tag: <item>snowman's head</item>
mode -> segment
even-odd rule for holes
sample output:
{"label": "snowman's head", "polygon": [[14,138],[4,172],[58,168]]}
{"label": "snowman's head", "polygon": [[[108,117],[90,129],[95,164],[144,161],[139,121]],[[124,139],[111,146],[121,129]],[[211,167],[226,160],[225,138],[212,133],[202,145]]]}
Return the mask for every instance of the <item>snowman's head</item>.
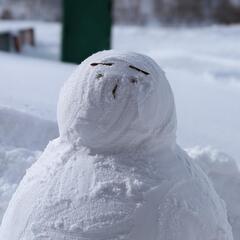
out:
{"label": "snowman's head", "polygon": [[58,121],[60,133],[60,138],[67,140],[74,144],[87,147],[97,153],[108,152],[130,151],[138,149],[149,150],[163,146],[175,144],[176,118],[174,100],[172,92],[164,73],[156,63],[150,58],[140,54],[129,52],[119,52],[111,50],[97,53],[85,60],[76,70],[62,88],[58,105]]}

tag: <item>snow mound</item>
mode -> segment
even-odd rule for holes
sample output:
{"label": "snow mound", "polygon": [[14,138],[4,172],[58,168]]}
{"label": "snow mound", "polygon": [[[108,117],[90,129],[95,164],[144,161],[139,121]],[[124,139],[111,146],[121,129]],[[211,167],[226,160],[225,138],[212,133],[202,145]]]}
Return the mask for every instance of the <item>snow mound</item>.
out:
{"label": "snow mound", "polygon": [[240,198],[240,172],[237,165],[236,161],[232,158],[226,154],[218,151],[209,147],[205,148],[196,147],[187,150],[189,155],[194,159],[205,172],[209,177],[212,181],[215,188],[217,192],[220,196],[225,202],[227,207],[228,219],[232,227],[234,238],[236,240],[240,240],[240,204],[239,206]]}
{"label": "snow mound", "polygon": [[58,107],[58,120],[61,139],[64,138],[71,142],[88,147],[98,152],[111,151],[125,151],[142,145],[148,148],[154,148],[159,145],[166,144],[175,140],[176,123],[175,108],[172,92],[163,72],[153,60],[145,56],[138,54],[113,51],[105,51],[93,55],[82,63],[70,78],[65,84],[61,92]]}
{"label": "snow mound", "polygon": [[25,113],[8,108],[4,107],[0,107],[0,145],[19,148],[24,148],[32,150],[39,150],[44,149],[47,144],[48,144],[49,140],[56,138],[58,135],[58,131],[57,124],[53,122],[41,119]]}

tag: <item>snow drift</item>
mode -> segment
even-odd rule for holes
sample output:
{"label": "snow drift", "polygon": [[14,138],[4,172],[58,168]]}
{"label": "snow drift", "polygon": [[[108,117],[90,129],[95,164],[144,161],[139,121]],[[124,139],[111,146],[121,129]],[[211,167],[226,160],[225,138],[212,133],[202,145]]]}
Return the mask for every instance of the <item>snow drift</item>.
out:
{"label": "snow drift", "polygon": [[40,152],[36,151],[32,151],[22,148],[13,148],[15,149],[0,146],[0,224],[5,211],[11,198],[17,187],[20,181],[25,174],[27,169],[39,158]]}
{"label": "snow drift", "polygon": [[60,137],[49,144],[40,158],[26,174],[9,205],[0,228],[0,238],[5,239],[17,240],[21,239],[28,240],[44,239],[59,240],[67,239],[71,240],[88,239],[125,239],[138,240],[155,239],[184,240],[202,239],[232,240],[231,228],[227,221],[225,206],[216,193],[212,185],[206,176],[176,144],[175,139],[176,122],[175,107],[172,92],[163,72],[153,60],[142,55],[131,53],[120,53],[111,51],[96,54],[85,61],[76,71],[65,85],[61,93],[58,110],[58,120],[60,131]]}
{"label": "snow drift", "polygon": [[227,209],[228,219],[232,227],[234,239],[239,240],[240,238],[240,208],[239,204],[240,200],[240,173],[239,169],[235,160],[228,155],[224,153],[218,151],[209,147],[205,148],[196,147],[194,148],[186,150],[189,154],[196,162],[202,168],[212,181],[217,192],[220,196],[225,201]]}
{"label": "snow drift", "polygon": [[58,129],[56,123],[46,120],[41,119],[25,113],[12,109],[4,107],[0,107],[0,145],[11,147],[21,148],[25,148],[31,150],[40,150],[44,149],[48,142],[52,139],[56,138],[58,135]]}
{"label": "snow drift", "polygon": [[46,146],[50,139],[55,138],[58,134],[58,129],[56,123],[38,118],[33,116],[16,110],[1,106],[0,109],[0,222],[11,198],[17,187],[20,181],[25,174],[27,169],[39,158],[40,152]]}

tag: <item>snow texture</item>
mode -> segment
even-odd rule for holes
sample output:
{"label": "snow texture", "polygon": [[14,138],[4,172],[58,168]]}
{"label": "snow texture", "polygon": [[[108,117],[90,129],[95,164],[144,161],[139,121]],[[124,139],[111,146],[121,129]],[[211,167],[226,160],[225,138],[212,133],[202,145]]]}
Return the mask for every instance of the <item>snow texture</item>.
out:
{"label": "snow texture", "polygon": [[228,224],[224,202],[219,198],[208,178],[203,172],[175,142],[176,118],[173,96],[167,80],[163,72],[152,59],[138,54],[111,51],[97,54],[84,61],[66,83],[61,92],[58,108],[58,118],[60,137],[50,143],[40,158],[28,171],[12,199],[4,217],[0,231],[0,239],[23,240],[66,240],[81,240],[85,239],[108,240],[126,239],[135,240],[157,239],[176,240],[232,240],[231,226]]}
{"label": "snow texture", "polygon": [[16,189],[20,181],[26,173],[26,169],[30,167],[39,157],[40,152],[34,151],[30,151],[26,149],[22,148],[8,148],[0,146],[0,200],[1,198],[0,205],[0,223],[4,213],[12,196]]}
{"label": "snow texture", "polygon": [[[94,56],[83,62],[65,85],[60,96],[58,107],[58,120],[61,139],[65,138],[72,143],[77,142],[82,145],[88,147],[97,152],[111,152],[128,151],[141,145],[145,148],[155,148],[160,145],[172,143],[175,138],[175,130],[176,122],[174,102],[170,88],[168,83],[165,79],[164,74],[153,60],[141,55],[110,52],[110,58],[108,51]],[[96,62],[97,66],[93,66]]]}
{"label": "snow texture", "polygon": [[[0,75],[0,104],[9,108],[19,110],[23,112],[29,113],[32,115],[49,120],[56,121],[56,113],[57,101],[59,93],[59,90],[63,83],[65,78],[67,78],[73,70],[75,66],[73,65],[50,61],[25,57],[19,55],[9,54],[1,52],[0,55],[0,64],[1,68]],[[40,47],[39,51],[41,51]]]}
{"label": "snow texture", "polygon": [[0,146],[6,146],[14,148],[25,148],[31,150],[43,150],[50,139],[55,139],[58,135],[58,129],[55,123],[50,121],[41,119],[25,113],[18,111],[5,107],[0,107]]}
{"label": "snow texture", "polygon": [[218,151],[209,147],[207,148],[202,148],[197,147],[186,150],[189,154],[204,171],[209,177],[212,181],[215,188],[217,192],[220,196],[225,201],[227,209],[228,219],[232,227],[234,239],[239,240],[240,238],[240,208],[239,204],[240,200],[240,193],[239,189],[240,185],[240,172],[238,167],[236,161],[226,154]]}
{"label": "snow texture", "polygon": [[44,149],[49,140],[55,138],[58,134],[58,130],[56,124],[53,122],[41,119],[19,111],[0,106],[0,222],[11,198],[17,187],[20,181],[26,173],[26,169],[28,168],[39,158],[40,152],[36,150]]}

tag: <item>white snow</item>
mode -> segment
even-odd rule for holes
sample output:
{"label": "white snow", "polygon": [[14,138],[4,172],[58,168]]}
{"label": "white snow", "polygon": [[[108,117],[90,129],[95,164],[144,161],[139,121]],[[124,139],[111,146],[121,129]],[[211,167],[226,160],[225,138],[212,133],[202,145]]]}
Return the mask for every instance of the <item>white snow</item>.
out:
{"label": "white snow", "polygon": [[240,239],[240,204],[239,206],[240,198],[240,193],[239,189],[240,185],[240,174],[237,166],[236,161],[226,154],[218,151],[209,147],[205,148],[196,147],[191,149],[188,149],[188,153],[201,167],[209,177],[212,181],[216,190],[220,196],[225,201],[227,209],[228,215],[228,219],[232,227],[234,238],[236,240]]}
{"label": "white snow", "polygon": [[26,112],[42,118],[55,121],[56,119],[56,113],[57,101],[59,93],[59,90],[63,83],[68,77],[75,67],[70,64],[64,64],[56,62],[36,59],[19,56],[12,54],[0,53],[0,63],[1,67],[0,74],[0,104],[8,107]]}
{"label": "white snow", "polygon": [[240,109],[239,105],[240,99],[240,42],[235,40],[240,38],[240,25],[231,26],[220,26],[189,28],[162,28],[158,29],[154,28],[127,28],[121,27],[115,28],[114,34],[115,38],[115,48],[122,50],[133,50],[138,52],[147,54],[155,59],[160,65],[166,73],[174,92],[176,103],[178,119],[178,140],[181,145],[185,147],[204,146],[210,146],[228,153],[240,163]]}
{"label": "white snow", "polygon": [[53,122],[41,119],[19,111],[0,106],[0,220],[1,220],[10,200],[20,181],[25,174],[27,169],[40,157],[40,150],[44,149],[49,140],[58,137],[58,130],[56,124]]}
{"label": "white snow", "polygon": [[[108,150],[116,152],[124,150],[130,150],[142,144],[146,147],[148,141],[148,148],[156,149],[156,145],[172,142],[175,137],[175,109],[172,94],[168,83],[165,79],[164,73],[157,68],[152,61],[139,55],[121,52],[107,52],[94,55],[82,63],[65,84],[61,92],[58,107],[58,119],[60,136],[74,143],[77,141],[82,145],[96,150],[99,152]],[[159,101],[158,105],[154,104]]]}
{"label": "white snow", "polygon": [[16,189],[20,181],[25,174],[26,173],[26,169],[30,167],[40,156],[40,152],[34,151],[30,151],[26,149],[22,148],[10,148],[5,147],[5,148],[0,146],[0,200],[1,198],[0,205],[0,219],[2,219],[4,213],[12,196]]}
{"label": "white snow", "polygon": [[0,106],[0,146],[5,146],[19,148],[25,148],[31,150],[40,150],[44,149],[49,140],[55,138],[59,135],[57,127],[55,123],[50,121],[41,119],[22,112],[17,111],[12,109]]}
{"label": "white snow", "polygon": [[[151,56],[163,67],[172,86],[177,106],[178,124],[178,140],[183,147],[203,146],[213,146],[207,149],[195,148],[188,151],[192,157],[202,162],[206,162],[204,169],[213,181],[216,189],[227,204],[229,219],[232,224],[235,240],[240,239],[239,226],[239,174],[233,159],[225,154],[217,153],[216,149],[226,152],[235,159],[238,164],[240,163],[240,152],[239,148],[240,136],[239,132],[240,113],[239,109],[240,95],[240,71],[239,73],[240,44],[237,40],[240,36],[240,26],[221,26],[186,28],[175,29],[171,28],[158,28],[114,27],[113,40],[114,48],[141,52]],[[60,87],[76,66],[0,53],[0,104],[14,109],[20,110],[38,117],[55,121],[57,100]],[[36,49],[25,49],[25,54],[55,59],[59,59],[59,42],[58,37],[61,31],[59,24],[35,23],[38,44]],[[25,170],[28,155],[27,153],[21,160],[23,168],[19,166],[22,172],[13,185],[7,178],[1,178],[0,197],[1,204],[0,215],[2,215],[9,199]],[[7,152],[14,151],[18,152],[19,147],[5,147],[1,147],[2,156]],[[31,145],[27,135],[31,132],[30,127],[23,144],[23,148]],[[11,141],[21,143],[19,136],[15,135],[16,141],[13,136],[8,142],[12,145]],[[45,135],[42,147],[48,143],[47,135]],[[18,165],[12,164],[14,175]],[[212,173],[214,168],[218,169],[221,165],[219,172]],[[24,150],[31,154],[36,152],[30,150]],[[221,161],[224,157],[226,162],[222,165]],[[40,123],[41,128],[48,125]],[[4,191],[4,186],[8,186],[8,190]],[[4,137],[0,136],[1,141],[5,141]],[[11,23],[5,22],[8,28]],[[4,22],[1,20],[0,29]],[[78,226],[72,226],[73,230]],[[29,139],[33,139],[30,134]],[[0,168],[1,173],[4,168]],[[29,24],[33,26],[34,22]]]}
{"label": "white snow", "polygon": [[143,55],[125,52],[105,51],[92,56],[81,64],[65,84],[60,94],[58,109],[58,120],[60,137],[49,144],[40,158],[28,171],[14,195],[3,218],[0,230],[0,238],[13,240],[54,239],[109,239],[154,240],[158,239],[181,240],[206,239],[233,240],[232,231],[227,219],[227,213],[223,201],[219,198],[207,177],[176,143],[176,115],[173,95],[164,73],[153,60]]}

